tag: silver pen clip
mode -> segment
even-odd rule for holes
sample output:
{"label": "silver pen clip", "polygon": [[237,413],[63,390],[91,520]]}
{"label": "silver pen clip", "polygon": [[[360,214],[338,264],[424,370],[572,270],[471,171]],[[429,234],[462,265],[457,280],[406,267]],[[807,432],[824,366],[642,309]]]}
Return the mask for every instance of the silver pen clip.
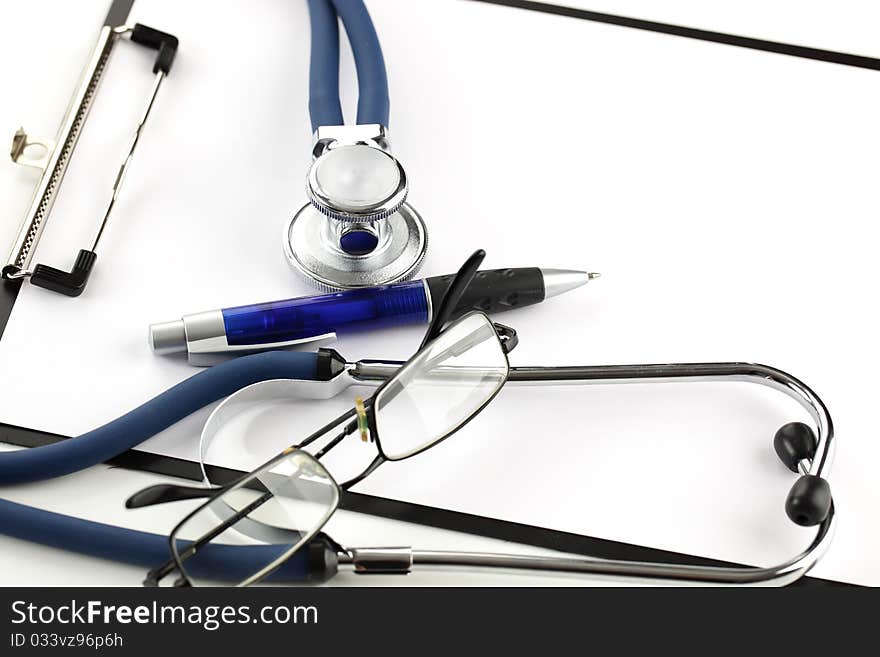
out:
{"label": "silver pen clip", "polygon": [[211,366],[236,357],[270,350],[287,349],[303,345],[311,347],[317,347],[335,340],[337,336],[335,332],[334,332],[288,341],[255,345],[229,345],[225,336],[218,338],[197,340],[188,344],[188,363],[195,366]]}

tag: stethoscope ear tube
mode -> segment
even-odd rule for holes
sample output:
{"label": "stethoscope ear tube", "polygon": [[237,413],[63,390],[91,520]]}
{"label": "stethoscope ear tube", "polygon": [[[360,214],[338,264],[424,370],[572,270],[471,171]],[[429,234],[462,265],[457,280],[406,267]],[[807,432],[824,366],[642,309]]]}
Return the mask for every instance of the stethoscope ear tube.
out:
{"label": "stethoscope ear tube", "polygon": [[[168,536],[113,526],[43,510],[0,499],[0,534],[94,557],[150,568],[169,560]],[[273,560],[284,545],[233,545],[211,544],[199,555],[197,576],[220,581],[239,581],[245,579]],[[308,549],[301,549],[269,577],[267,581],[284,582],[325,581],[337,573],[337,545],[330,538],[320,534],[309,545]]]}
{"label": "stethoscope ear tube", "polygon": [[78,437],[43,446],[0,454],[0,485],[24,483],[48,479],[76,472],[108,460],[139,444],[194,412],[256,382],[281,378],[314,380],[318,377],[319,353],[275,351],[232,360],[194,375],[117,419]]}
{"label": "stethoscope ear tube", "polygon": [[801,476],[792,487],[785,502],[785,512],[791,520],[800,526],[817,526],[829,519],[832,513],[833,505],[830,487],[823,475],[832,460],[834,433],[832,419],[823,401],[804,383],[790,374],[773,367],[759,364],[737,362],[695,363],[559,367],[515,367],[510,370],[509,381],[527,384],[567,382],[585,384],[633,383],[689,381],[745,381],[769,387],[788,395],[802,406],[815,422],[816,429],[800,422],[785,424],[774,436],[773,445],[777,455],[785,466]]}
{"label": "stethoscope ear tube", "polygon": [[358,125],[375,124],[387,127],[389,123],[390,107],[387,73],[379,39],[368,11],[362,0],[308,0],[311,26],[310,93],[309,105],[313,132],[322,126],[335,126],[344,124],[339,95],[339,33],[337,17],[342,20],[353,52],[357,71],[359,90],[357,121]]}
{"label": "stethoscope ear tube", "polygon": [[311,37],[309,108],[313,133],[322,125],[342,125],[344,121],[339,94],[339,53],[340,49],[338,19],[334,9],[329,0],[308,0],[308,8],[310,17]]}

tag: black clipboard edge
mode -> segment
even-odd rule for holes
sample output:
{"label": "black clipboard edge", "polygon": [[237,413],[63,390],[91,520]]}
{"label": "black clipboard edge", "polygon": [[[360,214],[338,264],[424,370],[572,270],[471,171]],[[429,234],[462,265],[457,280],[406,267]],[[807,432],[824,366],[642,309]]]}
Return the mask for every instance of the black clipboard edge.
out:
{"label": "black clipboard edge", "polygon": [[470,0],[484,3],[572,18],[703,41],[812,60],[871,70],[880,70],[880,59],[872,57],[749,37],[617,15],[529,0]]}

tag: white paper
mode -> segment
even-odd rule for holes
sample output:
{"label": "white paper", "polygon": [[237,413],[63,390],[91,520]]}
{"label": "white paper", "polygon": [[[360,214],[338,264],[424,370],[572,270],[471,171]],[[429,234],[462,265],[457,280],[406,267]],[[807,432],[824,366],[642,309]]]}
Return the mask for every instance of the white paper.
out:
{"label": "white paper", "polygon": [[[880,498],[869,477],[876,441],[872,374],[879,367],[875,294],[877,113],[880,97],[877,73],[470,2],[384,0],[370,3],[390,69],[393,147],[412,180],[411,201],[427,221],[432,243],[424,274],[449,273],[476,247],[488,250],[487,267],[541,266],[598,269],[604,278],[561,298],[499,318],[521,334],[513,365],[746,360],[772,364],[805,380],[829,405],[840,441],[830,478],[841,523],[834,544],[814,575],[880,585],[876,508]],[[75,435],[112,419],[194,372],[181,362],[155,357],[146,345],[147,325],[191,312],[310,293],[284,262],[280,240],[284,222],[302,205],[311,141],[307,114],[308,26],[305,2],[202,3],[202,9],[165,0],[138,0],[132,18],[180,36],[179,58],[156,103],[85,294],[74,300],[24,286],[0,345],[0,392],[0,421]],[[792,526],[781,509],[794,477],[777,462],[770,440],[780,424],[803,418],[786,398],[738,384],[508,390],[463,432],[414,460],[383,466],[358,491],[738,562],[773,563],[804,549],[812,533]],[[120,43],[40,246],[37,261],[66,266],[91,236],[149,84],[151,53]],[[335,345],[347,358],[405,358],[418,346],[422,328],[348,337]],[[148,450],[193,459],[204,410],[143,445]],[[353,392],[290,417],[285,431],[302,435],[352,403]],[[356,98],[353,68],[345,48],[342,81],[347,108]],[[243,452],[231,448],[230,466],[242,466]]]}

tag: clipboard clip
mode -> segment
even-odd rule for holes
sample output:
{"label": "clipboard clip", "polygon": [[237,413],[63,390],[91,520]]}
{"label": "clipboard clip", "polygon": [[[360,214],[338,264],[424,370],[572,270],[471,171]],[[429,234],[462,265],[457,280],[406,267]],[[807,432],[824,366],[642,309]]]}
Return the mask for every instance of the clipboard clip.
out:
{"label": "clipboard clip", "polygon": [[[55,140],[31,137],[22,127],[14,134],[10,154],[16,164],[41,169],[42,175],[2,273],[3,278],[11,281],[29,278],[32,284],[72,297],[80,295],[84,290],[97,258],[97,248],[111,215],[143,130],[164,79],[169,73],[177,51],[178,39],[172,35],[138,23],[132,27],[104,25]],[[88,248],[80,250],[70,271],[40,264],[30,268],[32,258],[45,226],[114,45],[123,37],[127,37],[130,41],[157,51],[153,72],[155,76],[148,100],[114,181],[111,196],[93,239]]]}

